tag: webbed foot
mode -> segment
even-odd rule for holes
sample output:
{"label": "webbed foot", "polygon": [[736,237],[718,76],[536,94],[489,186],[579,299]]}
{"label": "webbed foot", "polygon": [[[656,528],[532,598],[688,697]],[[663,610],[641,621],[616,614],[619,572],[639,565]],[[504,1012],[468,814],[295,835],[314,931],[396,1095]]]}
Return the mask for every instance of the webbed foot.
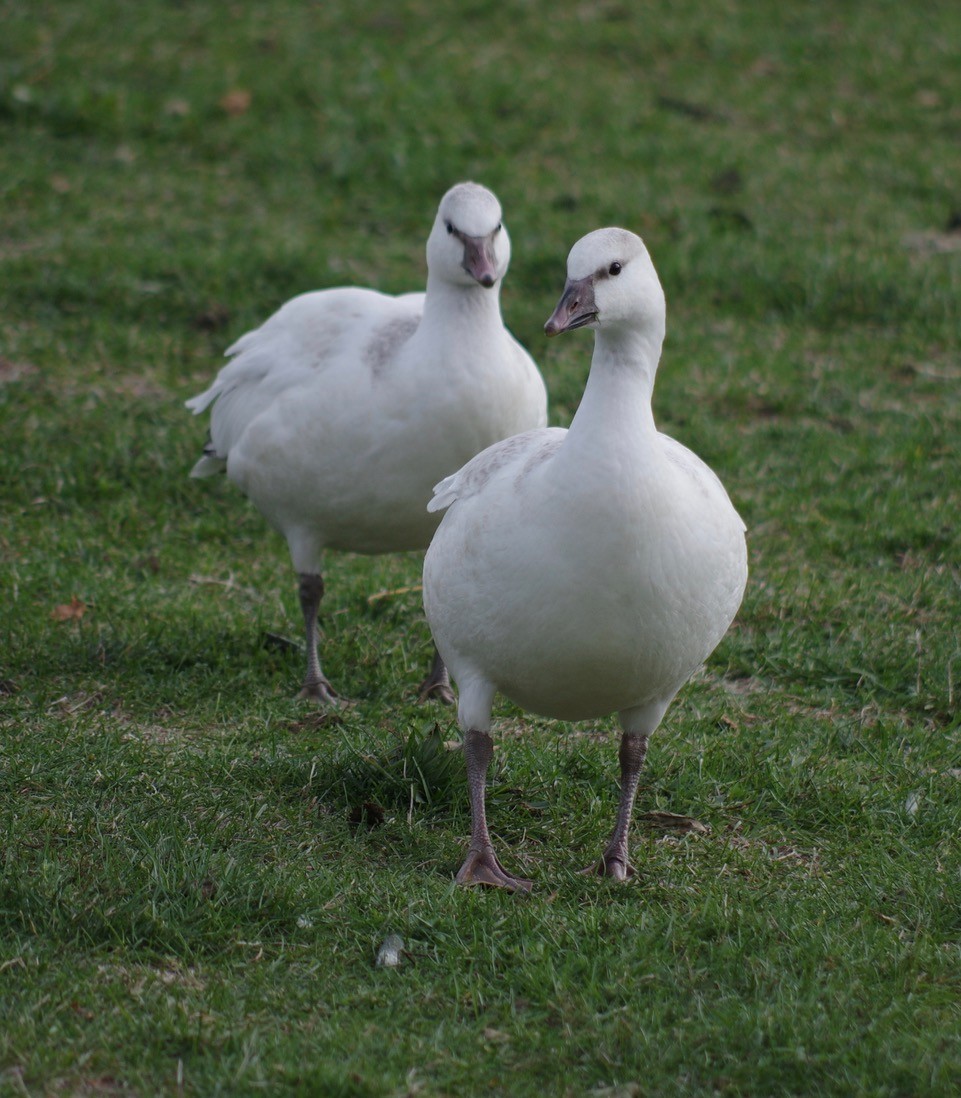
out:
{"label": "webbed foot", "polygon": [[635,875],[635,869],[626,858],[616,855],[609,855],[605,853],[597,862],[581,870],[581,874],[608,877],[621,882],[627,880]]}
{"label": "webbed foot", "polygon": [[451,705],[455,703],[455,698],[446,666],[435,648],[435,654],[430,674],[420,683],[418,700],[422,703],[426,701],[431,697],[435,697],[445,705]]}
{"label": "webbed foot", "polygon": [[420,684],[419,689],[418,702],[424,703],[432,697],[447,705],[454,705],[456,698],[449,683],[436,683],[429,678]]}
{"label": "webbed foot", "polygon": [[319,705],[334,708],[340,708],[346,705],[346,700],[337,693],[326,678],[305,681],[297,696],[301,700],[309,700]]}
{"label": "webbed foot", "polygon": [[467,886],[478,884],[506,889],[510,891],[526,893],[532,890],[533,884],[531,880],[515,877],[505,871],[492,851],[470,851],[456,878],[456,883]]}

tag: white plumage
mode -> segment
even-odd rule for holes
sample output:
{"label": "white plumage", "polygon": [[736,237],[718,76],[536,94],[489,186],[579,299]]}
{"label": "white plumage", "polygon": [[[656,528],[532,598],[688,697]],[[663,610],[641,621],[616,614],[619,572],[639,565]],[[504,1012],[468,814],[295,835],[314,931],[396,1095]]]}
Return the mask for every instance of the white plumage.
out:
{"label": "white plumage", "polygon": [[[307,637],[308,669],[301,695],[326,703],[338,698],[322,671],[317,654],[316,616],[323,589],[321,567],[324,548],[376,553],[426,548],[439,519],[426,511],[432,485],[492,442],[546,423],[546,391],[534,362],[503,325],[498,290],[509,263],[510,244],[496,196],[476,183],[461,183],[444,195],[427,243],[427,292],[390,296],[369,289],[339,288],[303,294],[289,301],[257,329],[241,337],[226,353],[232,357],[209,389],[186,403],[197,415],[212,406],[209,442],[191,475],[204,476],[223,470],[286,539],[298,574]],[[423,690],[449,697],[446,672],[438,659]]]}
{"label": "white plumage", "polygon": [[490,447],[436,487],[431,510],[448,509],[424,560],[424,604],[437,647],[457,683],[473,816],[471,847],[457,880],[526,889],[531,883],[506,873],[494,854],[485,818],[484,787],[492,746],[488,733],[495,691],[538,713],[573,721],[618,713],[623,730],[620,754],[622,789],[617,824],[600,861],[599,872],[622,879],[631,873],[627,838],[634,797],[648,739],[679,689],[723,637],[740,605],[747,578],[745,528],[716,475],[696,455],[656,429],[650,400],[665,330],[664,294],[643,241],[623,229],[602,229],[583,237],[570,252],[566,290],[545,329],[549,335],[588,325],[597,331],[589,381],[570,429],[532,430]]}

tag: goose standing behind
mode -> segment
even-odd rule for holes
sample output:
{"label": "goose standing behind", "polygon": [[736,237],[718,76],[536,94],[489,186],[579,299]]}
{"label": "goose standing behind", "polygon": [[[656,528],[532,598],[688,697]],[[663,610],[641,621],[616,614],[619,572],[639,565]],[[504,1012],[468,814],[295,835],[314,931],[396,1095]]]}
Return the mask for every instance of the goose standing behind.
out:
{"label": "goose standing behind", "polygon": [[[306,629],[307,670],[300,696],[335,705],[339,697],[322,671],[317,648],[317,615],[324,588],[321,567],[324,548],[372,554],[425,548],[440,518],[426,511],[433,484],[493,442],[546,423],[546,391],[536,365],[503,325],[498,293],[510,259],[510,244],[497,197],[483,186],[468,182],[453,186],[442,199],[427,244],[427,292],[390,296],[369,289],[337,288],[303,294],[286,303],[259,328],[241,337],[226,353],[233,357],[208,390],[186,403],[197,415],[212,405],[210,439],[191,476],[204,477],[224,470],[286,540],[300,581],[299,596]],[[452,701],[446,669],[438,656],[421,690]]]}
{"label": "goose standing behind", "polygon": [[595,347],[588,384],[569,429],[533,430],[490,447],[436,487],[431,510],[448,509],[424,560],[424,604],[437,647],[457,683],[472,814],[471,843],[457,881],[528,890],[532,883],[505,872],[494,853],[485,817],[486,773],[493,749],[489,731],[496,690],[533,712],[568,720],[594,719],[617,711],[623,731],[620,748],[621,793],[616,825],[597,867],[598,873],[622,880],[633,872],[628,857],[628,833],[639,776],[649,740],[675,694],[723,637],[740,605],[747,578],[745,527],[718,478],[696,455],[657,430],[650,405],[665,328],[665,300],[644,242],[628,231],[611,228],[589,233],[570,250],[566,288],[545,329],[549,336],[582,327],[595,328]]}

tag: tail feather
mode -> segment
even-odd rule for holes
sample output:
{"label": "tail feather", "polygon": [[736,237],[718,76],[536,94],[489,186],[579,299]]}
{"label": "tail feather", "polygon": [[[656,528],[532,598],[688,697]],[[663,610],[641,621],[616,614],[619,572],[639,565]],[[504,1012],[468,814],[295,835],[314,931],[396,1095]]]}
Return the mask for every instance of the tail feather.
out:
{"label": "tail feather", "polygon": [[185,401],[185,406],[192,411],[194,415],[199,415],[209,407],[219,394],[220,390],[216,384],[204,392]]}

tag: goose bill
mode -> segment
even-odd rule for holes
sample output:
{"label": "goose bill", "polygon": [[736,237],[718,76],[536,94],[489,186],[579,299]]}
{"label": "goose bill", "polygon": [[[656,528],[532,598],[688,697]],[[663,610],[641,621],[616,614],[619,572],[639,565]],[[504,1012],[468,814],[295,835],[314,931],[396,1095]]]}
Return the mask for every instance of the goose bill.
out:
{"label": "goose bill", "polygon": [[584,279],[568,281],[561,298],[544,328],[546,335],[551,336],[583,327],[597,320],[597,312],[594,299],[593,280],[589,277]]}
{"label": "goose bill", "polygon": [[493,287],[497,279],[496,261],[493,252],[493,242],[492,235],[484,237],[471,237],[465,235],[461,237],[464,244],[464,254],[463,267],[478,283],[486,288]]}

